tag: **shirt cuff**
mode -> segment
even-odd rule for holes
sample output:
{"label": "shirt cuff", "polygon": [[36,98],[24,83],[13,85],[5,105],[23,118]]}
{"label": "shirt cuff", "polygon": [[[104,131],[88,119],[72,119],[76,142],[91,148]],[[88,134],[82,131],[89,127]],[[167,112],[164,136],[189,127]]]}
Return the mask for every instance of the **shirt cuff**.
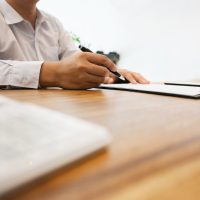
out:
{"label": "shirt cuff", "polygon": [[39,85],[39,80],[41,67],[43,63],[43,61],[6,61],[7,64],[11,65],[9,76],[9,84],[12,86],[20,87],[25,88],[29,88],[38,89]]}

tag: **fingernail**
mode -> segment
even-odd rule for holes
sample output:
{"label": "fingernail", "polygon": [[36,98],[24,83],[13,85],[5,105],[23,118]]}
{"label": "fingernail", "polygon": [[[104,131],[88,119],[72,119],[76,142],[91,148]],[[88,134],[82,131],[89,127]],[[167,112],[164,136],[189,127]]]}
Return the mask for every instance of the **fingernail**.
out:
{"label": "fingernail", "polygon": [[114,83],[114,79],[110,78],[109,77],[108,83],[110,84]]}

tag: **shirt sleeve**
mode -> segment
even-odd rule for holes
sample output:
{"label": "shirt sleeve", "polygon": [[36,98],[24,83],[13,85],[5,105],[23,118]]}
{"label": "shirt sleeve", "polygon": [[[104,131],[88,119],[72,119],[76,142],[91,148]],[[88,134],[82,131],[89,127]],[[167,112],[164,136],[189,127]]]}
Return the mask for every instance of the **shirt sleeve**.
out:
{"label": "shirt sleeve", "polygon": [[55,21],[57,26],[59,38],[59,59],[62,60],[70,56],[75,53],[80,51],[78,47],[76,46],[74,41],[73,41],[71,36],[69,32],[65,30],[62,24],[59,20],[55,18]]}
{"label": "shirt sleeve", "polygon": [[43,61],[18,61],[4,60],[0,60],[0,86],[11,86],[23,88],[28,88],[37,89],[39,86],[39,79],[41,67],[43,63]]}

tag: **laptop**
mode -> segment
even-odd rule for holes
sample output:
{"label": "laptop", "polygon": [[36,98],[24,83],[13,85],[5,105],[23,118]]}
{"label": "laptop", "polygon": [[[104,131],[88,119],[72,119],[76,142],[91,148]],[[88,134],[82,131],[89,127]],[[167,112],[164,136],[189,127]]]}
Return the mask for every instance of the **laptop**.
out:
{"label": "laptop", "polygon": [[32,180],[42,176],[65,165],[67,165],[83,157],[108,146],[111,141],[111,137],[107,130],[102,127],[77,118],[31,104],[24,104],[13,101],[2,96],[0,96],[0,164],[0,196],[5,193],[22,185]]}

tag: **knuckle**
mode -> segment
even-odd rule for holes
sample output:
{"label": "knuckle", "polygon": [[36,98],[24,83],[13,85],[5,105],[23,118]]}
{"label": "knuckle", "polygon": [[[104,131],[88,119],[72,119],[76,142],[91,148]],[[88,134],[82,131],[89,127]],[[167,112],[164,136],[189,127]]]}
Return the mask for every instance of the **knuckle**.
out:
{"label": "knuckle", "polygon": [[102,73],[104,76],[108,76],[110,73],[110,71],[108,69],[104,68],[102,69]]}
{"label": "knuckle", "polygon": [[79,62],[78,65],[78,70],[82,72],[86,71],[87,68],[86,65],[85,65],[81,62]]}
{"label": "knuckle", "polygon": [[107,57],[103,55],[101,59],[102,62],[104,63],[108,63],[108,58]]}
{"label": "knuckle", "polygon": [[79,55],[80,60],[81,59],[85,59],[87,57],[87,53],[83,52],[80,52]]}

